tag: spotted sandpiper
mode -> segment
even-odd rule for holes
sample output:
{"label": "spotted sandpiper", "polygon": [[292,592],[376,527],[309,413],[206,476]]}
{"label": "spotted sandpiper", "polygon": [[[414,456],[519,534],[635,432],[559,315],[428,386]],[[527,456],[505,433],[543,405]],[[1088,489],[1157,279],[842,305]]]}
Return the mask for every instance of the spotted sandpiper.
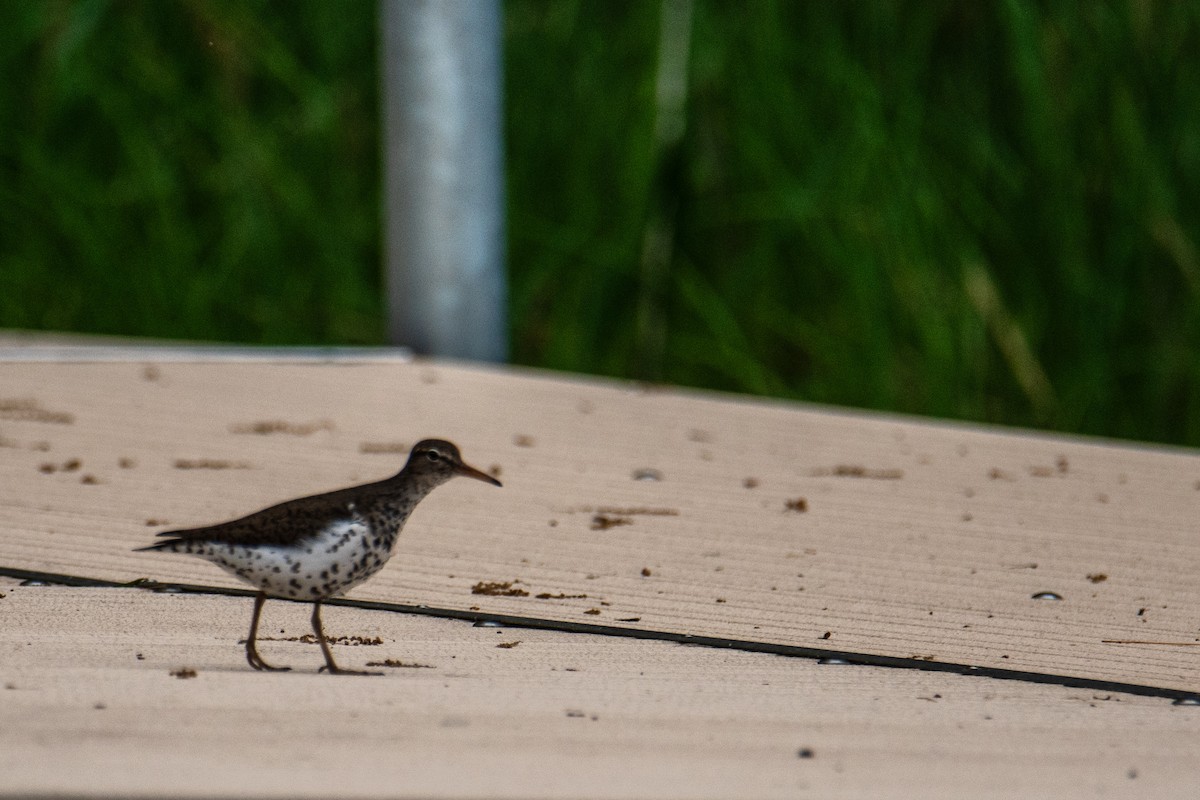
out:
{"label": "spotted sandpiper", "polygon": [[269,666],[256,651],[256,636],[262,607],[268,597],[313,602],[312,628],[322,649],[328,671],[333,674],[380,674],[343,669],[335,665],[320,617],[321,602],[348,591],[380,570],[392,555],[400,531],[416,504],[436,487],[458,475],[501,486],[498,480],[464,463],[456,446],[448,441],[429,439],[416,443],[405,466],[398,474],[384,480],[283,502],[238,519],[206,527],[166,531],[157,535],[171,538],[137,550],[192,554],[207,559],[258,588],[245,652],[249,663],[256,670],[284,671],[290,668]]}

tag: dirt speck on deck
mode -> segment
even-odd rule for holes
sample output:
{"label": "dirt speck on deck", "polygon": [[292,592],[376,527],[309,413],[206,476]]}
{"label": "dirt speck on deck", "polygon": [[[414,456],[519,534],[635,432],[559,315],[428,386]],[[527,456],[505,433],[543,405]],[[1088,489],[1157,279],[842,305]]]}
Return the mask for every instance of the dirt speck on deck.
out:
{"label": "dirt speck on deck", "polygon": [[471,587],[472,594],[494,596],[523,597],[529,596],[529,592],[513,585],[518,582],[518,579],[513,581],[494,581],[488,582],[482,581],[478,582]]}

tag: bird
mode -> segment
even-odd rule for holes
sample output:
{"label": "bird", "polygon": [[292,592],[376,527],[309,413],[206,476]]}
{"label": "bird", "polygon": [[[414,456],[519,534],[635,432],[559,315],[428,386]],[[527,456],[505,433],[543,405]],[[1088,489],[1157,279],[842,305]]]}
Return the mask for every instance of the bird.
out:
{"label": "bird", "polygon": [[424,439],[413,446],[403,470],[382,480],[286,501],[233,520],[199,528],[168,530],[157,534],[165,540],[134,550],[191,554],[216,564],[257,589],[246,647],[246,659],[254,670],[286,671],[291,668],[270,665],[257,653],[256,639],[262,608],[268,597],[314,603],[311,623],[326,663],[320,670],[339,675],[375,675],[382,674],[340,668],[334,660],[320,619],[321,604],[365,581],[383,567],[393,553],[401,530],[417,503],[437,487],[457,476],[469,477],[499,487],[501,481],[465,463],[456,445],[442,439]]}

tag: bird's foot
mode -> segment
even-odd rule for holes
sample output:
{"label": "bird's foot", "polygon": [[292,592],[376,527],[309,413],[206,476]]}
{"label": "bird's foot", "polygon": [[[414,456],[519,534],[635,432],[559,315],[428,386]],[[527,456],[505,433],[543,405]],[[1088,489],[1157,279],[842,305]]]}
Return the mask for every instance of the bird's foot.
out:
{"label": "bird's foot", "polygon": [[257,652],[248,650],[247,653],[247,660],[251,667],[260,671],[291,671],[290,667],[283,666],[281,667],[273,666],[267,663],[259,656]]}
{"label": "bird's foot", "polygon": [[381,672],[356,670],[346,669],[339,667],[334,664],[328,664],[319,668],[318,673],[328,672],[335,675],[370,676],[380,676],[385,674]]}

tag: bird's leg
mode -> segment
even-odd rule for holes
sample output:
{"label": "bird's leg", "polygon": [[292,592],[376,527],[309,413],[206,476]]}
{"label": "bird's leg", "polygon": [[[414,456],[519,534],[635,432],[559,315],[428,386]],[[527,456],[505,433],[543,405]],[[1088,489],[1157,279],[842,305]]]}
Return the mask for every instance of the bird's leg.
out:
{"label": "bird's leg", "polygon": [[382,675],[382,672],[375,672],[343,669],[337,666],[332,656],[331,650],[324,632],[320,616],[321,600],[314,602],[314,611],[312,617],[312,626],[317,637],[326,661],[326,666],[321,668],[319,672],[327,670],[332,674],[353,675]]}
{"label": "bird's leg", "polygon": [[261,590],[255,597],[255,601],[250,631],[246,643],[246,655],[250,666],[256,670],[279,671],[288,671],[291,667],[277,667],[267,664],[257,652],[256,643],[257,630],[263,605],[268,597]]}

